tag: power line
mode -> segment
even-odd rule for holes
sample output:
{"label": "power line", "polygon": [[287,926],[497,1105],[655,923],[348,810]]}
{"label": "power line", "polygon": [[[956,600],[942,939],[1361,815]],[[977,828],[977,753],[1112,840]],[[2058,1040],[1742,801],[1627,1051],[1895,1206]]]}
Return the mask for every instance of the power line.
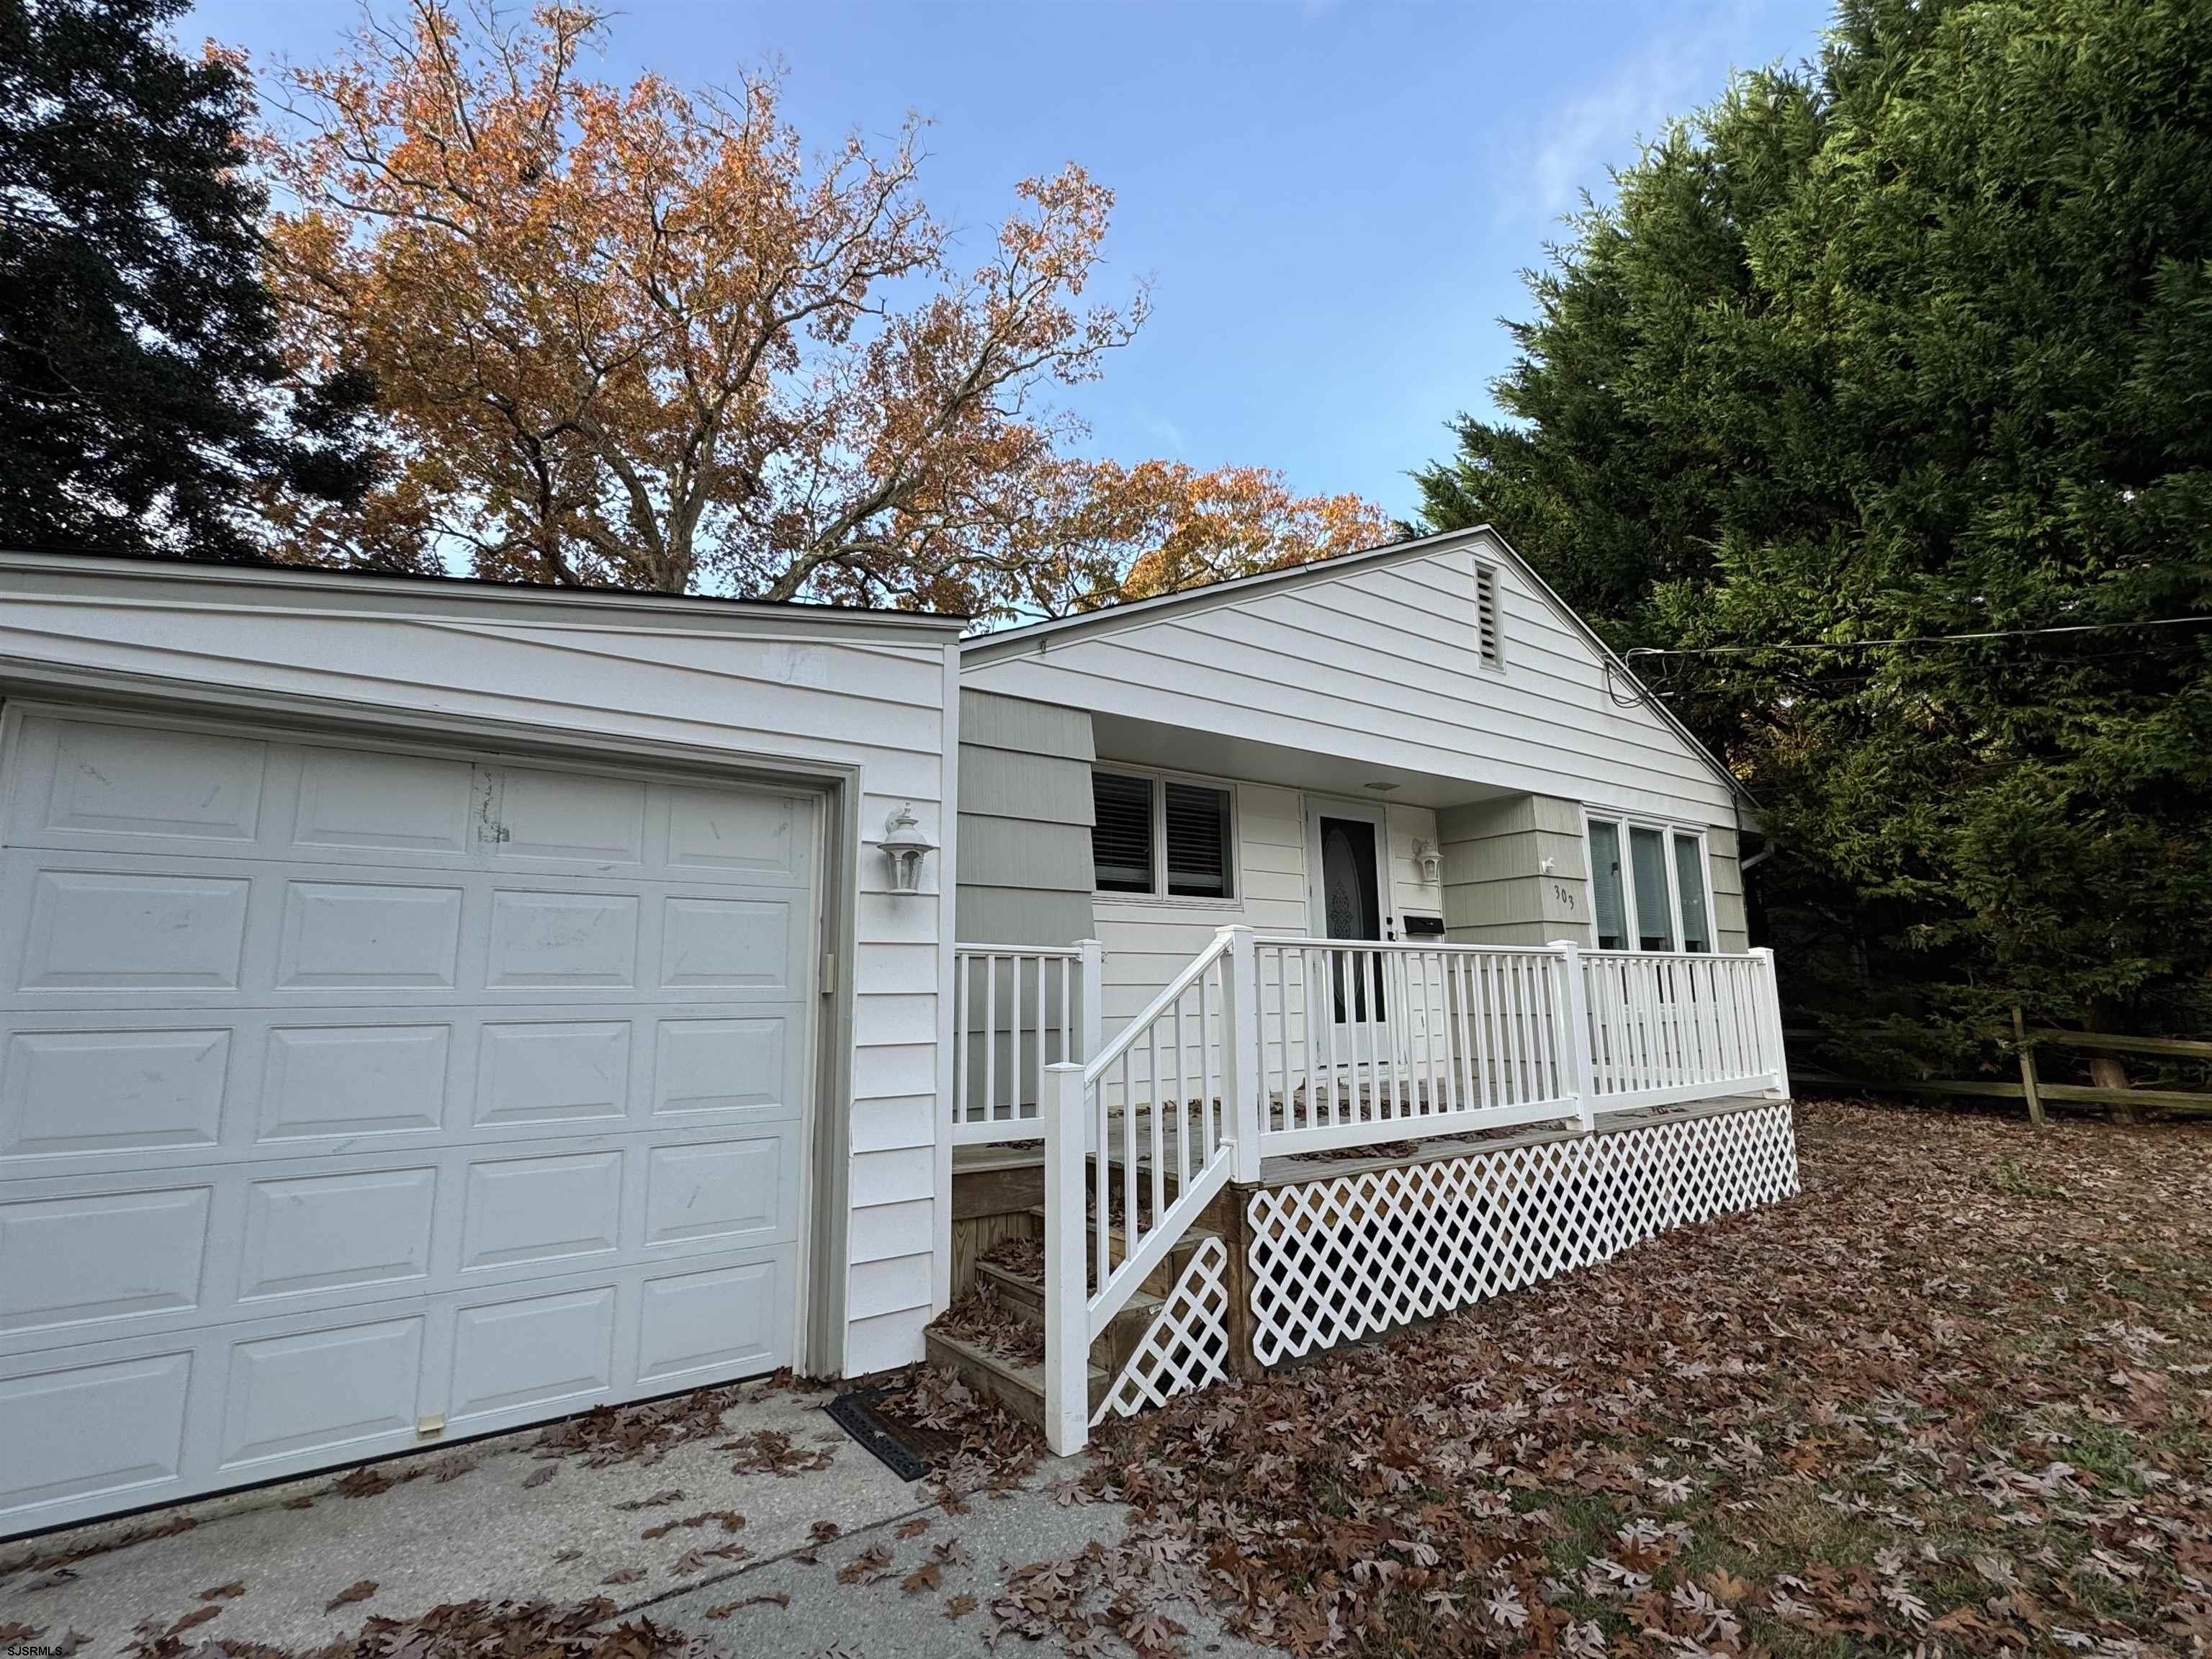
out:
{"label": "power line", "polygon": [[2212,615],[2195,615],[2176,617],[1971,632],[1939,635],[1911,636],[1846,641],[1783,642],[1693,647],[1632,647],[1624,653],[1625,662],[1644,657],[1686,657],[1751,653],[1772,651],[1850,650],[2081,634],[2212,623]]}
{"label": "power line", "polygon": [[[1608,699],[1620,707],[1654,706],[1671,694],[1656,692],[1643,684],[1631,666],[1638,658],[1669,658],[1747,654],[1772,651],[1842,651],[2097,633],[2212,623],[2212,614],[2184,617],[1915,636],[1847,641],[1790,641],[1756,645],[1731,645],[1699,647],[1632,647],[1622,654],[1622,666],[1630,667],[1628,695],[1623,696],[1609,664],[1604,672]],[[2106,652],[2098,660],[2116,654]]]}

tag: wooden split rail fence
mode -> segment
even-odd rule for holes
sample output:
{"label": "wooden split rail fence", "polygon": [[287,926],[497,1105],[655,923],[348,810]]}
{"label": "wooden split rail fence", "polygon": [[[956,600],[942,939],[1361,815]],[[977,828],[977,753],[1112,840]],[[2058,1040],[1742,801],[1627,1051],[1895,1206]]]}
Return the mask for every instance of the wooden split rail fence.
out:
{"label": "wooden split rail fence", "polygon": [[[2166,1037],[2148,1037],[2027,1026],[2021,1012],[2014,1008],[2010,1032],[1992,1034],[2001,1042],[2008,1041],[2019,1064],[2019,1080],[1927,1079],[1905,1080],[1857,1078],[1800,1067],[1796,1073],[1797,1082],[1889,1093],[1945,1095],[2023,1101],[2034,1124],[2046,1122],[2045,1103],[2094,1105],[2212,1115],[2212,1092],[2158,1089],[2113,1088],[2046,1081],[2041,1075],[2036,1056],[2039,1049],[2062,1049],[2093,1054],[2196,1060],[2212,1064],[2212,1041]],[[1793,1040],[1811,1039],[1820,1033],[1793,1029],[1785,1034]]]}

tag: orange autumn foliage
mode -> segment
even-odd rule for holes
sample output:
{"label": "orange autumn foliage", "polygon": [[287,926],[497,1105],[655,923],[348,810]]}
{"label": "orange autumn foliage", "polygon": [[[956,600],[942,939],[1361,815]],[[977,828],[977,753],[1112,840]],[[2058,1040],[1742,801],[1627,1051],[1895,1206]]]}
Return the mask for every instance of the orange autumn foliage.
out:
{"label": "orange autumn foliage", "polygon": [[1112,597],[1316,556],[1388,535],[1381,514],[1352,498],[1297,499],[1270,472],[1078,461],[1066,452],[1083,428],[1050,397],[1094,378],[1146,315],[1141,287],[1115,304],[1091,300],[1113,196],[1075,166],[1018,185],[1015,208],[971,267],[919,197],[916,123],[881,145],[853,136],[815,157],[781,116],[773,74],[704,94],[647,74],[625,88],[588,78],[580,65],[604,21],[574,5],[542,5],[526,23],[416,0],[403,25],[367,27],[337,62],[283,72],[264,159],[285,207],[271,216],[268,271],[301,367],[356,366],[374,377],[388,423],[388,477],[359,515],[287,521],[294,556],[321,557],[337,544],[464,551],[478,574],[501,579],[924,606],[987,617],[1073,608]]}

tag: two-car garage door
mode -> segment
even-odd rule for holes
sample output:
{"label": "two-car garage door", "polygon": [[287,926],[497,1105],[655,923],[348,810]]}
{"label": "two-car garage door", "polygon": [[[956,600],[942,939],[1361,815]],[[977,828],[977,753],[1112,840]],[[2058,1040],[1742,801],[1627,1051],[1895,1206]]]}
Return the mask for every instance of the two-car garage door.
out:
{"label": "two-car garage door", "polygon": [[0,1534],[775,1368],[793,1352],[816,921],[816,805],[811,796],[512,758],[19,707],[8,712],[0,781]]}

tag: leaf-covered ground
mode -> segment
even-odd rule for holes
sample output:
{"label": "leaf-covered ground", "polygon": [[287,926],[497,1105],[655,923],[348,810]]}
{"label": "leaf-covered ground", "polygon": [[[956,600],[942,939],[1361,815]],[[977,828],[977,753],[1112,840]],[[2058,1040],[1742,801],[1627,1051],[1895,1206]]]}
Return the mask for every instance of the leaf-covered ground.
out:
{"label": "leaf-covered ground", "polygon": [[1302,1653],[2184,1654],[2212,1650],[2212,1126],[2065,1124],[2040,1132],[1998,1118],[1816,1101],[1798,1108],[1803,1196],[1771,1209],[1664,1237],[1610,1262],[1244,1388],[1211,1391],[1111,1432],[1092,1484],[1138,1506],[1133,1548],[1203,1578],[1244,1631]]}

